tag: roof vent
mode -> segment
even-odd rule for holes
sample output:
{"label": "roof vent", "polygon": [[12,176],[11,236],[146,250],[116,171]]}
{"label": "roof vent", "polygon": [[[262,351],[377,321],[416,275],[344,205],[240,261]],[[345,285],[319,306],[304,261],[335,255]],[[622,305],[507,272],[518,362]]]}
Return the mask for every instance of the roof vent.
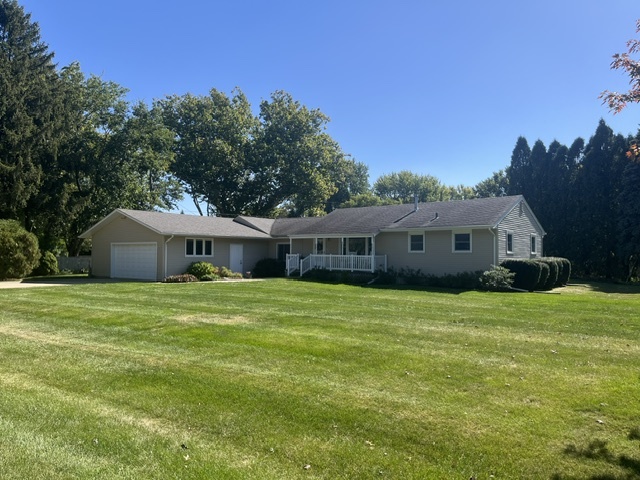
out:
{"label": "roof vent", "polygon": [[418,204],[418,195],[416,194],[414,194],[414,211],[418,211],[419,207]]}

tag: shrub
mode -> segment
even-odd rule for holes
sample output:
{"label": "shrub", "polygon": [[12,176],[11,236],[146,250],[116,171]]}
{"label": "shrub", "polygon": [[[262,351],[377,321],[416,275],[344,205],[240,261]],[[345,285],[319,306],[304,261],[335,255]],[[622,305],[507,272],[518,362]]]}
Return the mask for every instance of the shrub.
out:
{"label": "shrub", "polygon": [[545,286],[547,282],[547,280],[550,275],[550,268],[548,264],[537,260],[532,261],[537,264],[539,269],[540,269],[540,273],[538,281],[534,289],[535,291],[545,290]]}
{"label": "shrub", "polygon": [[238,278],[238,276],[243,276],[239,273],[235,273],[231,270],[224,266],[222,266],[218,268],[218,275],[223,278]]}
{"label": "shrub", "polygon": [[483,272],[479,279],[480,287],[484,290],[501,292],[510,291],[514,281],[515,274],[508,269],[502,266],[497,266],[493,265],[490,270]]}
{"label": "shrub", "polygon": [[[557,282],[560,268],[558,262],[555,258],[549,257],[544,257],[537,260],[540,262],[547,265],[549,268],[549,274],[545,282],[544,281],[544,285],[540,285],[539,289],[547,291],[553,289]],[[542,284],[542,277],[540,283]]]}
{"label": "shrub", "polygon": [[215,274],[205,274],[207,275],[203,275],[200,279],[200,281],[206,282],[207,281],[215,281],[220,280],[220,276]]}
{"label": "shrub", "polygon": [[179,275],[174,275],[166,277],[161,281],[164,283],[184,283],[197,282],[198,278],[191,274],[181,274]]}
{"label": "shrub", "polygon": [[38,266],[33,272],[34,275],[43,276],[53,275],[57,275],[59,272],[58,262],[57,259],[53,253],[49,251],[45,251],[42,255]]}
{"label": "shrub", "polygon": [[513,287],[514,288],[530,291],[534,291],[539,283],[542,268],[539,263],[533,260],[523,259],[507,259],[500,264],[515,274],[514,278]]}
{"label": "shrub", "polygon": [[570,260],[560,257],[549,257],[556,261],[559,270],[558,273],[558,277],[556,282],[555,287],[560,287],[565,286],[568,284],[571,274],[572,267]]}
{"label": "shrub", "polygon": [[204,261],[198,261],[190,264],[187,269],[186,273],[195,276],[199,280],[206,275],[218,275],[218,270],[215,266],[208,262]]}
{"label": "shrub", "polygon": [[284,277],[286,272],[285,271],[286,266],[284,261],[279,261],[276,259],[270,258],[266,258],[258,261],[252,271],[252,276],[256,278],[265,278]]}
{"label": "shrub", "polygon": [[18,222],[14,220],[0,220],[0,279],[13,278],[22,278],[31,273],[33,269],[37,266],[40,258],[40,254],[38,246],[38,241],[35,235],[22,228]]}

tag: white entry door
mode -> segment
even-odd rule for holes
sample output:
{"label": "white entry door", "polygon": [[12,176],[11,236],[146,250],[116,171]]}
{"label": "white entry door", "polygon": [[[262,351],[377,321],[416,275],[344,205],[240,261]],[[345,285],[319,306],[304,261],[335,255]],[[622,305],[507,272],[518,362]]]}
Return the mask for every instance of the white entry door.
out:
{"label": "white entry door", "polygon": [[243,265],[243,244],[230,244],[230,269],[234,272],[236,272],[244,274]]}

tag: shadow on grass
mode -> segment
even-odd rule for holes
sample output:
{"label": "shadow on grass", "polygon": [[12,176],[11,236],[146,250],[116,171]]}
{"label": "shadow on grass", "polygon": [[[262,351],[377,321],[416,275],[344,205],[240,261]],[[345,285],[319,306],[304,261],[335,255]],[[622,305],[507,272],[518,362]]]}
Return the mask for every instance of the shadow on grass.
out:
{"label": "shadow on grass", "polygon": [[613,294],[640,294],[640,284],[622,284],[610,282],[574,279],[567,286],[567,287],[602,293]]}
{"label": "shadow on grass", "polygon": [[[617,455],[608,448],[606,441],[600,440],[594,440],[585,448],[580,448],[574,445],[568,445],[564,451],[565,454],[579,460],[605,462],[612,466],[621,468],[623,472],[616,474],[605,473],[603,474],[597,474],[587,477],[581,477],[567,476],[560,474],[555,474],[551,480],[575,480],[585,478],[588,480],[636,480],[640,479],[640,460],[624,455]],[[628,436],[628,440],[640,440],[640,427],[633,428]]]}

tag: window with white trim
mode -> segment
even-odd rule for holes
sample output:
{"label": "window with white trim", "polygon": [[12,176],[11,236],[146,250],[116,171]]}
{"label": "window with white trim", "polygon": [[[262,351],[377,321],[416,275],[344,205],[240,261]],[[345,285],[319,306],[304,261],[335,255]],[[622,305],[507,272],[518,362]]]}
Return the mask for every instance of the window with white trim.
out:
{"label": "window with white trim", "polygon": [[506,253],[513,253],[513,232],[511,231],[506,231]]}
{"label": "window with white trim", "polygon": [[470,231],[468,232],[454,232],[452,237],[453,249],[454,253],[472,253],[472,235]]}
{"label": "window with white trim", "polygon": [[192,256],[213,257],[213,239],[191,238],[187,238],[185,241],[185,256]]}
{"label": "window with white trim", "polygon": [[532,234],[531,237],[531,253],[532,255],[536,255],[538,252],[537,240],[537,236],[534,234]]}
{"label": "window with white trim", "polygon": [[408,249],[409,253],[424,253],[425,249],[425,238],[424,233],[408,233]]}

